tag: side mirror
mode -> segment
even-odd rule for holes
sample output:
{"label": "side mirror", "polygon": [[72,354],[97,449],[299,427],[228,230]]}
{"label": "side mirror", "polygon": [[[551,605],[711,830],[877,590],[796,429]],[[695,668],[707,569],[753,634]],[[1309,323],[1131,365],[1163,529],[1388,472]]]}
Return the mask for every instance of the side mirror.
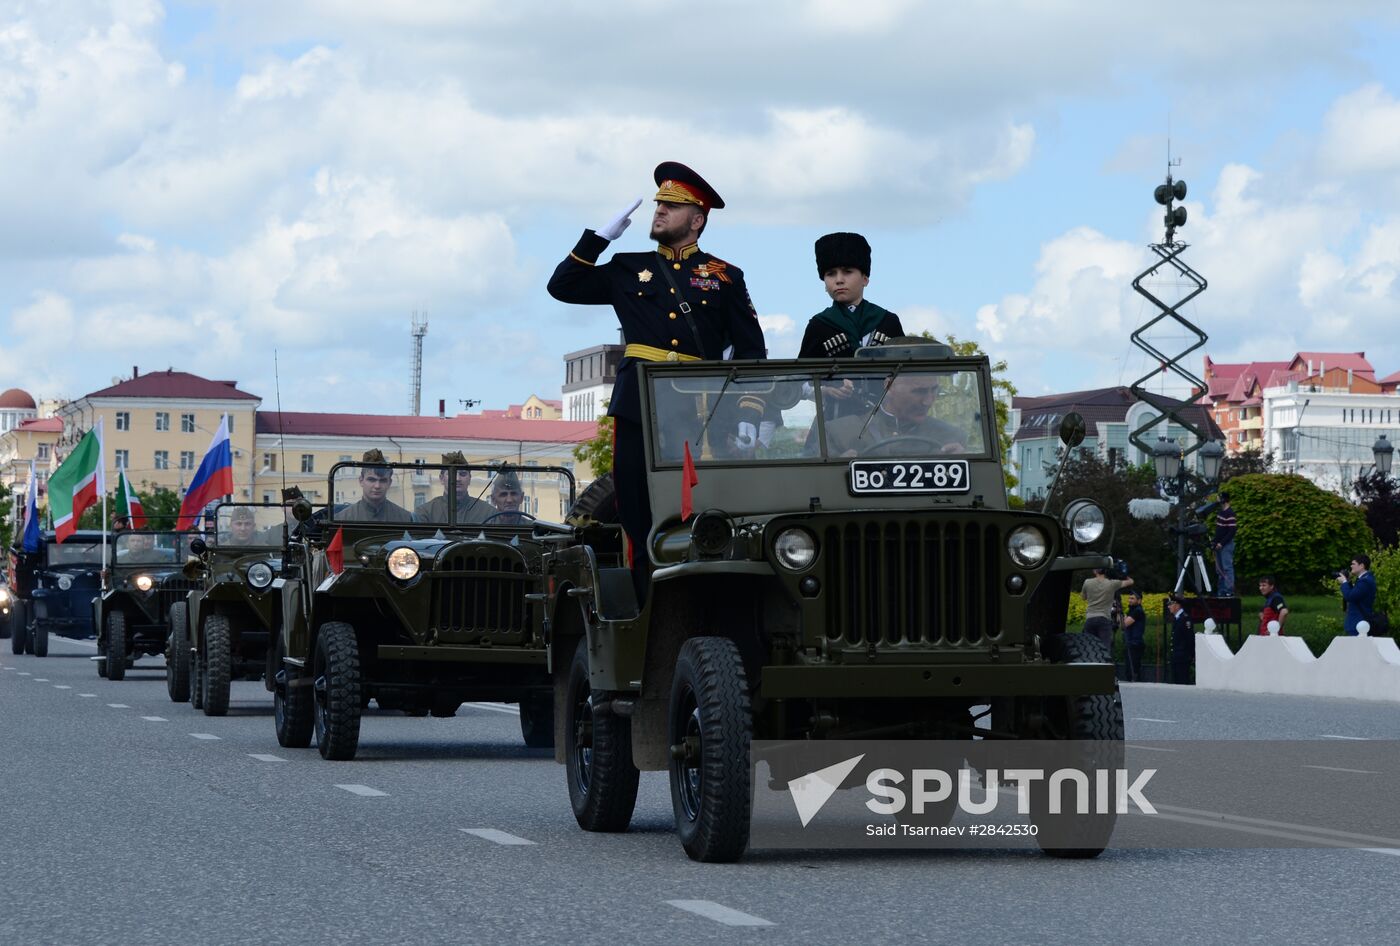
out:
{"label": "side mirror", "polygon": [[305,522],[311,519],[313,512],[313,508],[310,502],[300,498],[292,504],[292,516],[299,522]]}
{"label": "side mirror", "polygon": [[205,541],[200,538],[193,538],[189,544],[189,549],[192,554],[197,556],[201,556],[207,553],[208,547]]}
{"label": "side mirror", "polygon": [[1069,412],[1063,419],[1059,428],[1059,439],[1068,448],[1075,448],[1084,441],[1086,434],[1086,426],[1083,416],[1077,412]]}
{"label": "side mirror", "polygon": [[205,566],[201,559],[191,555],[186,561],[182,569],[182,573],[186,579],[193,580],[199,580],[205,575]]}

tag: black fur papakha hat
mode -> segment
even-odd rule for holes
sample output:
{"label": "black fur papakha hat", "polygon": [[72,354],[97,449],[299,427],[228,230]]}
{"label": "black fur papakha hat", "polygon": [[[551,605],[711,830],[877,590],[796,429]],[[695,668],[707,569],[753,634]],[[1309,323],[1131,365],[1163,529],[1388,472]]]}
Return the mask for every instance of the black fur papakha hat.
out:
{"label": "black fur papakha hat", "polygon": [[865,238],[858,233],[838,232],[824,235],[815,242],[816,263],[819,276],[824,276],[828,270],[838,267],[850,267],[858,269],[864,276],[869,277],[871,266],[871,249]]}

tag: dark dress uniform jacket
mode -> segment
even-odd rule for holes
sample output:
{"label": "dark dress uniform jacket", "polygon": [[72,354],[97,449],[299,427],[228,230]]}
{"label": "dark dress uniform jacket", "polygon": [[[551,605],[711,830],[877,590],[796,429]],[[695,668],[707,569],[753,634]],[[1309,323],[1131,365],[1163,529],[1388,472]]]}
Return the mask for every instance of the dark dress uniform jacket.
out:
{"label": "dark dress uniform jacket", "polygon": [[[558,265],[547,286],[551,296],[564,303],[611,305],[617,314],[625,342],[708,360],[720,360],[730,345],[735,359],[760,359],[766,357],[766,343],[740,269],[689,245],[678,254],[663,246],[655,252],[617,253],[605,264],[596,261],[609,242],[587,229],[572,252]],[[636,358],[623,358],[608,410],[609,415],[641,423]],[[694,333],[680,307],[680,301],[661,269],[666,266],[691,308]]]}

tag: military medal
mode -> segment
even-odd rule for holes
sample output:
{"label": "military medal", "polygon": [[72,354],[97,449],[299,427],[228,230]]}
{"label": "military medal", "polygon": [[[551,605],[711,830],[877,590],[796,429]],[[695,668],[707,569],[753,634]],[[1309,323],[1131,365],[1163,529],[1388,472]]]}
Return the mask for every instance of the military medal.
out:
{"label": "military medal", "polygon": [[648,269],[644,269],[638,273],[638,278],[641,283],[646,283],[650,281],[653,275],[653,273]]}

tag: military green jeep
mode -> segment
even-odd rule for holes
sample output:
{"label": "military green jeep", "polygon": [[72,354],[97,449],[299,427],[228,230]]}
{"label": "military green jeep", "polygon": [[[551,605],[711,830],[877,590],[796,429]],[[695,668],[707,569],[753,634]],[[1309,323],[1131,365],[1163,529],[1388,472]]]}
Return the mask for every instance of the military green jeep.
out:
{"label": "military green jeep", "polygon": [[178,603],[183,603],[189,591],[200,585],[200,581],[185,576],[182,571],[193,535],[180,532],[128,531],[116,534],[109,578],[100,598],[93,599],[94,623],[98,630],[98,674],[114,681],[123,680],[126,671],[142,656],[165,655],[172,608]]}
{"label": "military green jeep", "polygon": [[[989,364],[985,357],[955,357],[945,346],[909,344],[868,349],[846,360],[640,365],[653,528],[644,554],[653,568],[645,603],[640,608],[625,564],[623,539],[601,499],[578,525],[579,542],[546,555],[551,666],[556,686],[556,758],[564,764],[575,817],[589,831],[624,831],[632,815],[640,770],[668,770],[677,829],[687,853],[697,860],[724,861],[741,857],[750,837],[750,740],[1020,738],[1122,740],[1122,715],[1111,657],[1096,638],[1064,632],[1072,570],[1108,563],[1105,513],[1089,500],[1069,504],[1062,518],[1009,508],[999,450]],[[739,401],[765,405],[756,444],[746,450],[732,434]],[[693,517],[684,517],[687,448],[694,462]]]}
{"label": "military green jeep", "polygon": [[203,585],[172,606],[167,651],[167,687],[172,702],[187,701],[210,717],[227,714],[232,680],[263,680],[270,693],[277,668],[272,665],[272,641],[281,616],[280,597],[272,586],[281,571],[286,517],[283,505],[222,503],[214,510],[212,531],[190,543],[193,554],[184,567],[186,577],[201,578]]}
{"label": "military green jeep", "polygon": [[316,514],[305,500],[293,507],[300,524],[286,552],[286,578],[279,582],[281,617],[273,682],[277,736],[283,746],[307,746],[313,737],[324,759],[352,759],[357,752],[362,711],[372,699],[382,708],[419,716],[453,717],[464,701],[518,702],[525,744],[539,749],[553,745],[552,707],[544,638],[542,556],[548,542],[570,540],[573,530],[546,520],[562,518],[575,499],[574,479],[568,469],[540,466],[433,465],[378,462],[339,464],[329,473],[328,494],[333,500]]}

